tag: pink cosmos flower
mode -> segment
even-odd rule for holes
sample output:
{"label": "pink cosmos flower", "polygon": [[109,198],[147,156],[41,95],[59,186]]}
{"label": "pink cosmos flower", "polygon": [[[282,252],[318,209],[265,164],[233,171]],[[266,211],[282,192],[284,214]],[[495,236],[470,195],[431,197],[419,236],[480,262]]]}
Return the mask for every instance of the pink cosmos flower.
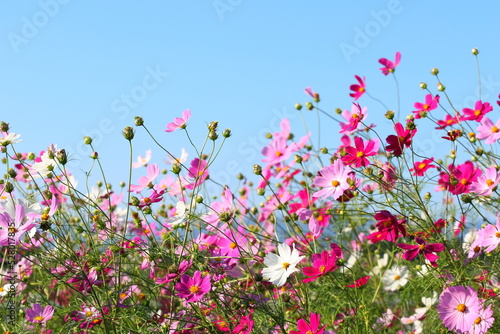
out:
{"label": "pink cosmos flower", "polygon": [[433,168],[437,168],[437,166],[430,164],[434,161],[433,157],[429,159],[425,159],[414,163],[414,167],[409,170],[412,171],[412,175],[420,176],[424,176],[425,173],[428,169]]}
{"label": "pink cosmos flower", "polygon": [[404,128],[402,124],[398,122],[395,126],[396,135],[390,135],[385,139],[389,145],[385,148],[388,152],[392,152],[394,156],[399,156],[402,154],[404,147],[408,148],[412,143],[412,139],[416,133],[417,129],[410,130]]}
{"label": "pink cosmos flower", "polygon": [[179,128],[183,129],[187,126],[186,122],[190,119],[191,115],[190,109],[187,109],[182,112],[182,117],[180,118],[174,118],[173,122],[167,124],[167,129],[163,130],[166,132],[172,132]]}
{"label": "pink cosmos flower", "polygon": [[26,309],[26,320],[30,322],[31,323],[40,323],[44,324],[45,323],[53,317],[54,311],[53,307],[49,305],[45,306],[42,310],[42,306],[40,304],[36,303],[30,308]]}
{"label": "pink cosmos flower", "polygon": [[461,121],[472,120],[476,120],[474,121],[480,122],[485,114],[493,110],[493,107],[487,102],[484,103],[480,100],[475,103],[475,107],[474,109],[466,108],[463,109],[463,116],[459,117]]}
{"label": "pink cosmos flower", "polygon": [[455,330],[458,333],[468,333],[475,321],[479,316],[480,307],[477,292],[472,287],[468,286],[466,288],[462,286],[453,286],[444,289],[440,296],[438,308],[439,317],[442,321],[444,326],[451,331]]}
{"label": "pink cosmos flower", "polygon": [[195,302],[199,300],[204,296],[211,290],[210,275],[206,275],[204,278],[200,271],[195,271],[193,277],[186,275],[182,275],[180,281],[175,286],[175,288],[178,292],[178,297],[183,298],[188,302]]}
{"label": "pink cosmos flower", "polygon": [[418,110],[412,111],[415,115],[416,120],[426,116],[428,112],[429,112],[437,108],[439,103],[439,95],[434,96],[433,98],[432,94],[427,94],[425,98],[425,102],[424,103],[420,103],[418,102],[414,104],[414,107]]}
{"label": "pink cosmos flower", "polygon": [[472,183],[469,190],[472,192],[482,196],[487,196],[492,194],[493,190],[498,184],[500,181],[500,172],[496,170],[495,166],[490,166],[489,168],[485,169],[483,174],[477,178],[477,180]]}
{"label": "pink cosmos flower", "polygon": [[276,164],[283,161],[288,159],[292,153],[292,146],[287,145],[287,138],[282,136],[278,136],[273,139],[267,146],[263,148],[262,153],[266,158],[263,159],[263,162],[270,164]]}
{"label": "pink cosmos flower", "polygon": [[143,166],[147,165],[150,160],[152,155],[152,151],[151,150],[147,150],[145,156],[138,156],[137,161],[132,163],[132,168],[139,168]]}
{"label": "pink cosmos flower", "polygon": [[350,177],[351,168],[347,166],[339,159],[329,166],[324,167],[315,178],[313,181],[313,186],[321,187],[324,188],[314,193],[313,196],[314,198],[318,197],[323,198],[332,197],[336,199],[342,196],[346,190],[348,190],[350,187],[348,180]]}
{"label": "pink cosmos flower", "polygon": [[206,160],[196,158],[191,161],[190,168],[188,169],[189,173],[189,176],[191,180],[190,184],[186,185],[186,189],[194,189],[200,185],[207,180],[209,176],[208,165]]}
{"label": "pink cosmos flower", "polygon": [[0,246],[8,246],[13,244],[15,245],[19,244],[21,237],[26,233],[36,226],[36,224],[32,223],[32,218],[29,218],[28,221],[24,222],[25,216],[25,208],[19,204],[15,204],[15,217],[13,221],[11,217],[8,212],[0,213]]}
{"label": "pink cosmos flower", "polygon": [[320,277],[325,275],[330,272],[335,271],[338,267],[336,263],[337,260],[343,257],[342,250],[338,247],[332,251],[323,250],[321,254],[313,254],[311,258],[312,260],[312,267],[302,267],[302,273],[307,276],[312,276],[303,280],[304,283],[308,283],[314,281]]}
{"label": "pink cosmos flower", "polygon": [[297,325],[298,331],[289,331],[289,334],[322,334],[324,333],[324,329],[327,325],[323,325],[320,329],[320,315],[318,314],[311,313],[310,316],[310,320],[308,324],[307,321],[303,319],[299,319],[297,323]]}
{"label": "pink cosmos flower", "polygon": [[466,161],[466,162],[456,167],[452,163],[448,167],[448,172],[444,171],[440,173],[440,178],[438,182],[442,189],[448,190],[451,194],[457,195],[469,192],[471,184],[476,181],[482,172],[479,168],[475,168],[474,164],[470,161]]}
{"label": "pink cosmos flower", "polygon": [[366,119],[367,115],[367,107],[361,108],[360,104],[354,102],[351,108],[351,112],[344,110],[341,115],[348,122],[340,122],[341,129],[339,133],[346,134],[350,134],[357,130],[361,128],[362,124],[361,122]]}
{"label": "pink cosmos flower", "polygon": [[438,129],[444,129],[449,126],[456,124],[460,122],[458,113],[454,116],[452,116],[448,114],[446,115],[444,120],[438,120],[437,123],[439,126],[435,128]]}
{"label": "pink cosmos flower", "polygon": [[349,146],[345,148],[346,155],[341,158],[344,163],[348,165],[354,165],[356,168],[369,166],[370,162],[367,157],[376,155],[379,147],[379,143],[378,139],[368,140],[370,141],[364,141],[361,137],[356,137],[354,140],[355,147]]}
{"label": "pink cosmos flower", "polygon": [[433,253],[438,252],[442,252],[445,248],[443,244],[440,243],[426,244],[425,240],[415,236],[415,242],[419,245],[411,245],[402,243],[398,243],[397,246],[407,251],[403,253],[402,258],[408,261],[414,260],[421,252],[424,256],[430,263],[433,267],[437,267],[436,261],[440,257]]}
{"label": "pink cosmos flower", "polygon": [[360,84],[354,84],[350,86],[350,90],[354,91],[348,95],[350,95],[352,97],[356,100],[360,98],[366,91],[365,87],[366,83],[365,84],[366,78],[364,77],[362,78],[356,75],[355,76],[355,77],[359,83]]}
{"label": "pink cosmos flower", "polygon": [[487,144],[494,144],[499,138],[500,140],[500,119],[494,124],[489,118],[485,117],[484,116],[481,120],[481,125],[480,125],[476,128],[479,133],[475,136],[479,139],[486,139],[485,142]]}
{"label": "pink cosmos flower", "polygon": [[309,86],[304,89],[304,92],[315,100],[315,102],[319,102],[319,94],[313,91],[311,87]]}
{"label": "pink cosmos flower", "polygon": [[[473,323],[472,327],[469,329],[469,333],[480,334],[485,334],[491,327],[494,321],[493,313],[491,304],[484,308],[482,307],[479,309],[478,316]],[[481,307],[484,301],[480,299]]]}
{"label": "pink cosmos flower", "polygon": [[238,319],[238,325],[236,325],[231,333],[234,334],[251,334],[254,325],[253,314],[253,309],[251,309],[249,314]]}
{"label": "pink cosmos flower", "polygon": [[368,276],[364,276],[356,280],[353,284],[347,285],[345,286],[347,287],[354,288],[358,288],[365,285],[369,280],[372,277]]}
{"label": "pink cosmos flower", "polygon": [[497,236],[500,235],[500,219],[498,215],[496,219],[497,220],[496,225],[490,224],[487,225],[483,228],[478,231],[476,239],[471,246],[472,249],[476,246],[487,247],[483,251],[490,253],[498,247],[500,243],[500,238]]}
{"label": "pink cosmos flower", "polygon": [[385,67],[380,68],[380,69],[384,75],[387,75],[394,72],[396,67],[398,66],[400,62],[401,56],[400,52],[396,52],[395,56],[395,60],[394,62],[384,58],[379,59],[379,63]]}
{"label": "pink cosmos flower", "polygon": [[147,166],[147,176],[143,176],[138,179],[138,181],[139,185],[130,185],[130,191],[137,193],[141,192],[143,189],[148,188],[152,188],[153,186],[152,184],[160,172],[160,170],[157,164],[151,164]]}

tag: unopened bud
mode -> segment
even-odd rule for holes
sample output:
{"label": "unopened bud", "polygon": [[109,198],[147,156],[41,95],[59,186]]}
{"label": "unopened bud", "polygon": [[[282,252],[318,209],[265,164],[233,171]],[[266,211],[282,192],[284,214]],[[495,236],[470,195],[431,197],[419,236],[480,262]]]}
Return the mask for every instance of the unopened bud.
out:
{"label": "unopened bud", "polygon": [[88,136],[85,136],[83,139],[85,145],[90,145],[92,142],[92,138]]}
{"label": "unopened bud", "polygon": [[262,167],[259,165],[255,164],[253,167],[253,173],[257,175],[262,175]]}
{"label": "unopened bud", "polygon": [[309,110],[313,110],[314,108],[313,104],[310,102],[306,102],[306,108]]}
{"label": "unopened bud", "polygon": [[439,69],[437,68],[432,68],[431,70],[431,74],[434,75],[440,74],[439,73]]}
{"label": "unopened bud", "polygon": [[232,135],[231,130],[227,128],[228,129],[225,129],[222,133],[222,134],[224,138],[228,138]]}
{"label": "unopened bud", "polygon": [[133,196],[132,195],[130,204],[134,206],[138,206],[140,204],[140,200],[135,196]]}
{"label": "unopened bud", "polygon": [[142,117],[136,116],[134,119],[135,125],[138,126],[142,126],[144,122]]}
{"label": "unopened bud", "polygon": [[172,165],[172,172],[177,175],[181,172],[181,166],[177,163],[176,163]]}
{"label": "unopened bud", "polygon": [[301,110],[303,106],[299,103],[296,103],[295,106],[296,111],[297,110]]}
{"label": "unopened bud", "polygon": [[90,157],[93,159],[97,159],[98,157],[98,152],[95,152],[95,151],[91,153]]}
{"label": "unopened bud", "polygon": [[438,91],[442,91],[441,92],[445,90],[446,88],[445,86],[440,83],[438,83],[437,86]]}
{"label": "unopened bud", "polygon": [[303,158],[299,155],[295,155],[294,158],[295,162],[300,164],[301,162],[302,164]]}
{"label": "unopened bud", "polygon": [[58,161],[61,165],[65,165],[67,162],[67,155],[65,151],[65,149],[61,149],[56,155]]}
{"label": "unopened bud", "polygon": [[14,187],[12,183],[10,182],[6,182],[4,186],[4,191],[8,193],[11,193],[14,189]]}
{"label": "unopened bud", "polygon": [[200,195],[198,195],[195,200],[197,201],[195,202],[199,204],[203,202],[203,197]]}
{"label": "unopened bud", "polygon": [[210,131],[209,134],[208,138],[214,141],[217,140],[218,136],[218,134],[214,131]]}
{"label": "unopened bud", "polygon": [[3,132],[8,132],[9,130],[9,124],[2,121],[0,123],[0,131]]}
{"label": "unopened bud", "polygon": [[480,51],[476,48],[474,48],[473,47],[472,52],[473,55],[477,55],[479,52]]}
{"label": "unopened bud", "polygon": [[390,120],[392,120],[394,118],[395,112],[391,110],[389,110],[385,113],[385,117]]}
{"label": "unopened bud", "polygon": [[134,137],[134,129],[131,127],[125,127],[122,133],[125,139],[131,141]]}
{"label": "unopened bud", "polygon": [[218,121],[211,121],[213,122],[209,123],[208,127],[209,131],[217,131],[218,125]]}
{"label": "unopened bud", "polygon": [[420,86],[421,89],[426,89],[427,88],[427,84],[423,82],[421,82],[419,86]]}

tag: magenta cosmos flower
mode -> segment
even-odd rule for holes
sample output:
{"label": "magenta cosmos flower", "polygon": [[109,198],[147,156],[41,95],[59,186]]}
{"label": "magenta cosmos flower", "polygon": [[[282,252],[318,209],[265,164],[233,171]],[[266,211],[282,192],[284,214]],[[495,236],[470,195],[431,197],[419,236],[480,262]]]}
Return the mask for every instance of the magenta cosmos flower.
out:
{"label": "magenta cosmos flower", "polygon": [[425,102],[424,103],[420,103],[418,102],[414,104],[414,107],[418,110],[412,111],[415,115],[415,118],[418,119],[426,116],[428,112],[429,112],[437,108],[439,103],[439,95],[434,96],[433,98],[432,94],[427,94],[425,98]]}
{"label": "magenta cosmos flower", "polygon": [[379,140],[375,139],[366,141],[359,137],[355,137],[354,140],[355,147],[351,146],[344,147],[346,153],[347,154],[340,159],[346,164],[349,165],[354,165],[356,168],[369,166],[370,162],[367,157],[376,155],[379,147]]}
{"label": "magenta cosmos flower", "polygon": [[311,313],[310,316],[310,320],[308,324],[307,321],[303,319],[299,319],[297,323],[297,325],[298,331],[289,331],[289,334],[322,334],[324,333],[324,329],[327,325],[323,325],[320,329],[320,315],[318,314]]}
{"label": "magenta cosmos flower", "polygon": [[189,109],[187,109],[182,112],[182,117],[180,118],[175,118],[173,122],[167,124],[167,129],[163,130],[166,132],[172,132],[179,128],[184,129],[186,126],[187,121],[191,118],[191,113]]}
{"label": "magenta cosmos flower", "polygon": [[487,102],[484,103],[480,100],[475,103],[475,105],[474,109],[466,108],[463,109],[463,116],[461,116],[460,120],[463,121],[470,120],[474,120],[478,122],[480,122],[485,114],[488,113],[493,110],[493,107]]}
{"label": "magenta cosmos flower", "polygon": [[41,305],[37,303],[32,306],[32,308],[30,308],[26,309],[26,316],[25,314],[27,321],[28,321],[32,323],[45,323],[52,318],[54,313],[54,309],[50,305],[44,306],[46,307],[42,309]]}
{"label": "magenta cosmos flower", "polygon": [[330,251],[325,250],[320,254],[313,254],[311,259],[312,261],[312,266],[302,268],[302,273],[309,277],[303,280],[304,283],[312,282],[322,276],[337,269],[338,267],[336,261],[344,257],[342,251],[336,244],[331,244],[337,246]]}
{"label": "magenta cosmos flower", "polygon": [[424,176],[425,173],[428,169],[433,168],[437,168],[437,166],[430,164],[435,161],[433,157],[429,159],[425,159],[414,163],[414,167],[409,170],[412,171],[412,175],[419,176]]}
{"label": "magenta cosmos flower", "polygon": [[350,86],[350,90],[353,92],[349,95],[355,99],[353,100],[356,100],[360,98],[366,91],[366,82],[365,84],[366,78],[364,77],[362,78],[357,75],[355,75],[355,77],[359,83],[360,84],[354,84]]}
{"label": "magenta cosmos flower", "polygon": [[323,198],[332,197],[336,199],[342,196],[346,190],[348,190],[350,187],[348,180],[350,176],[351,168],[347,166],[339,159],[329,166],[324,167],[320,172],[318,176],[316,176],[312,185],[324,188],[314,193],[313,196],[315,198],[319,197]]}
{"label": "magenta cosmos flower", "polygon": [[405,243],[398,243],[397,246],[405,250],[406,250],[402,256],[403,259],[410,261],[414,260],[421,252],[424,256],[430,263],[433,267],[437,267],[436,261],[440,257],[433,253],[442,252],[445,248],[443,244],[439,243],[428,244],[422,239],[418,237],[415,237],[415,241],[418,245],[403,244]]}
{"label": "magenta cosmos flower", "polygon": [[476,320],[479,316],[480,309],[478,296],[476,291],[470,286],[465,287],[461,286],[453,286],[444,289],[440,296],[438,308],[439,317],[442,321],[444,326],[451,331],[455,330],[458,333],[467,333],[471,328]]}
{"label": "magenta cosmos flower", "polygon": [[383,65],[385,67],[380,68],[380,69],[384,75],[387,75],[394,72],[396,67],[398,66],[400,62],[401,56],[400,52],[396,52],[395,56],[395,60],[394,62],[385,58],[383,58],[379,59],[379,63]]}
{"label": "magenta cosmos flower", "polygon": [[405,129],[401,123],[396,123],[395,126],[396,135],[390,135],[385,139],[389,145],[387,145],[386,149],[388,152],[392,152],[394,156],[399,156],[402,154],[404,147],[408,148],[412,143],[412,139],[415,135],[418,129],[409,130],[411,129]]}
{"label": "magenta cosmos flower", "polygon": [[211,288],[210,275],[206,275],[204,278],[200,271],[196,271],[192,277],[188,275],[182,275],[180,281],[175,286],[175,288],[178,292],[178,297],[183,298],[188,302],[195,302],[199,300],[210,291]]}

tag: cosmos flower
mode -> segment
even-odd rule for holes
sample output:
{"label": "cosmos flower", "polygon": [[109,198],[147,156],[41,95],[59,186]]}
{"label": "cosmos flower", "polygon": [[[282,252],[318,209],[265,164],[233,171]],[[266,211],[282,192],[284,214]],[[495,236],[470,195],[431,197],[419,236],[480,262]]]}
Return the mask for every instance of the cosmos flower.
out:
{"label": "cosmos flower", "polygon": [[278,245],[278,255],[271,253],[267,254],[264,259],[264,263],[267,267],[262,270],[262,274],[264,278],[268,278],[272,283],[279,287],[283,286],[286,282],[287,278],[293,273],[300,270],[295,267],[305,256],[300,256],[298,252],[293,245],[291,249],[287,244],[283,243]]}
{"label": "cosmos flower", "polygon": [[442,321],[444,326],[451,331],[455,330],[458,333],[467,333],[479,316],[480,307],[477,292],[470,286],[465,287],[461,286],[453,286],[444,289],[440,296],[439,300],[438,311],[439,317]]}

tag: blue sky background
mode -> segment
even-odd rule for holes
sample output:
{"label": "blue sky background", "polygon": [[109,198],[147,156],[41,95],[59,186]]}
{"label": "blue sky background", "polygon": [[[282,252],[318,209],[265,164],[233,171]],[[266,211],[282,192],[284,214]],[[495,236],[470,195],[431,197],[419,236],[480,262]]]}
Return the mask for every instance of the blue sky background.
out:
{"label": "blue sky background", "polygon": [[[193,114],[188,127],[196,145],[202,144],[208,122],[219,121],[220,129],[231,128],[233,133],[213,170],[212,177],[224,184],[238,172],[251,174],[252,164],[260,161],[260,149],[266,143],[263,134],[277,131],[280,118],[288,117],[297,136],[305,134],[304,119],[316,143],[317,125],[315,112],[293,110],[295,103],[309,101],[303,90],[308,85],[321,94],[321,108],[331,113],[337,108],[350,109],[349,86],[355,82],[354,75],[367,76],[367,91],[395,110],[397,103],[394,79],[380,74],[378,60],[382,57],[393,59],[396,51],[402,52],[402,61],[396,72],[400,87],[402,116],[411,113],[414,102],[422,102],[425,94],[418,86],[424,80],[435,91],[435,79],[428,71],[433,67],[439,67],[442,81],[457,107],[472,107],[477,98],[477,69],[470,49],[477,47],[480,51],[481,72],[483,80],[482,99],[494,104],[500,89],[500,49],[498,41],[500,2],[414,1],[258,1],[236,0],[192,1],[111,1],[27,0],[0,2],[0,119],[11,124],[12,132],[21,133],[24,141],[17,146],[20,151],[41,151],[51,143],[66,149],[75,160],[71,166],[76,174],[90,166],[87,148],[82,145],[83,135],[92,136],[110,180],[116,182],[127,179],[124,166],[128,161],[128,145],[119,132],[126,126],[133,125],[133,116],[143,116],[146,124],[164,146],[178,155],[183,147],[194,154],[183,134],[162,132],[166,124],[188,107]],[[369,120],[378,125],[384,139],[389,130],[383,116],[386,110],[365,95],[359,102],[369,110]],[[134,140],[134,155],[143,155],[148,148],[153,148],[153,162],[161,162],[165,156],[140,129]],[[321,146],[335,148],[338,144],[338,124],[324,117],[321,123]],[[436,154],[440,148],[435,139],[442,136],[429,126],[419,128],[421,142],[430,155]],[[134,180],[143,173],[136,170]]]}

